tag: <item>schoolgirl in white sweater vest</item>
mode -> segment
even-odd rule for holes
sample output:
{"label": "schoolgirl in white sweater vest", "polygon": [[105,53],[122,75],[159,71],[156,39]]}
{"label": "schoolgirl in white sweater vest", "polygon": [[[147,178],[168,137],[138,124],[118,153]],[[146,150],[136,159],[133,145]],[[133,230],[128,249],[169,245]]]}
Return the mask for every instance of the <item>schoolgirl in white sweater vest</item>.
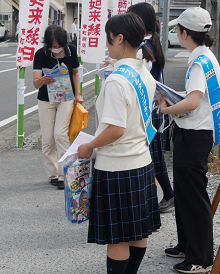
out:
{"label": "schoolgirl in white sweater vest", "polygon": [[146,250],[147,238],[153,230],[160,227],[160,220],[156,189],[150,154],[148,146],[154,132],[151,121],[151,108],[155,90],[155,80],[143,65],[141,60],[136,59],[137,50],[141,44],[144,57],[148,61],[153,59],[149,49],[142,43],[145,33],[144,24],[139,16],[132,14],[124,14],[111,17],[106,24],[107,44],[110,57],[118,60],[115,65],[115,70],[107,79],[97,99],[96,106],[99,121],[99,125],[93,141],[79,147],[79,158],[89,158],[94,148],[97,148],[89,224],[88,243],[107,244],[107,273],[133,274],[137,272]]}

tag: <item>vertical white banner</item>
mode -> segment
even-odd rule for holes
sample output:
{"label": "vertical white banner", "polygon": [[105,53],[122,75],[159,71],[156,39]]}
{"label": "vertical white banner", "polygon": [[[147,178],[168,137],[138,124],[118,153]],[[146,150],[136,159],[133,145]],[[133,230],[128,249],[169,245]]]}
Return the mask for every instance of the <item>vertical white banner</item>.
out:
{"label": "vertical white banner", "polygon": [[17,69],[20,69],[22,67],[26,67],[32,65],[33,60],[35,51],[42,47],[42,41],[46,27],[48,26],[48,22],[49,8],[50,0],[19,0],[19,37],[17,53],[16,62],[17,60]]}
{"label": "vertical white banner", "polygon": [[105,59],[106,37],[105,30],[105,26],[107,19],[108,14],[107,9],[107,0],[82,0],[82,16],[81,27],[82,31],[81,36],[81,49],[80,53],[82,58],[82,61],[92,63],[98,63],[102,64]]}
{"label": "vertical white banner", "polygon": [[131,6],[131,0],[112,0],[112,7],[113,15],[122,14],[126,13],[127,9]]}
{"label": "vertical white banner", "polygon": [[152,0],[132,0],[132,5],[139,3],[145,2],[151,4],[152,4]]}

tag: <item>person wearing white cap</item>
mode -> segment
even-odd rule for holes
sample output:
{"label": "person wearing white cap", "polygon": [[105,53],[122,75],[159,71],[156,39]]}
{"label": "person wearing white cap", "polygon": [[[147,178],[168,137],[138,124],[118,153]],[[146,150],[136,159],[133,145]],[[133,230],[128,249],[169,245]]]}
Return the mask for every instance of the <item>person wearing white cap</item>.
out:
{"label": "person wearing white cap", "polygon": [[[209,48],[212,46],[214,39],[207,33],[212,24],[208,11],[198,7],[187,9],[177,18],[168,24],[173,25],[177,24],[177,35],[180,42],[181,46],[189,50],[190,54],[188,62],[189,68],[186,75],[185,85],[186,91],[186,98],[172,106],[168,106],[161,94],[159,102],[161,110],[164,114],[177,114],[191,112],[191,115],[177,119],[175,117],[175,126],[173,136],[174,147],[173,156],[174,192],[176,222],[177,226],[178,242],[177,246],[165,250],[166,255],[179,258],[181,257],[185,258],[183,262],[174,265],[174,269],[182,273],[204,273],[208,272],[212,269],[213,261],[213,234],[212,215],[210,201],[206,189],[208,180],[206,176],[207,169],[207,160],[213,144],[213,131],[214,129],[215,144],[219,142],[219,131],[216,127],[215,115],[217,117],[220,112],[220,91],[219,87],[220,79],[220,68],[217,60]],[[211,94],[215,95],[214,100]]]}

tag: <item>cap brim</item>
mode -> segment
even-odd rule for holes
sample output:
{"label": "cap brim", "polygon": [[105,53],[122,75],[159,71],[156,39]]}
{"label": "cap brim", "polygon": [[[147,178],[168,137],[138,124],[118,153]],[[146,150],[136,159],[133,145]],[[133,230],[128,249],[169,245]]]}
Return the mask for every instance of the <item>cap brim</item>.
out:
{"label": "cap brim", "polygon": [[179,24],[178,23],[178,18],[177,18],[173,20],[171,20],[168,24],[168,26],[171,26]]}

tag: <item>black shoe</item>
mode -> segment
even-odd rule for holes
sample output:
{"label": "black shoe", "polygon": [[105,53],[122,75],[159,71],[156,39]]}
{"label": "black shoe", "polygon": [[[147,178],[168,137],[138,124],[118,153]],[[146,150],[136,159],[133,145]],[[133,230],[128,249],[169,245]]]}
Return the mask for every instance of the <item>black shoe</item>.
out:
{"label": "black shoe", "polygon": [[57,186],[58,182],[58,178],[53,178],[55,179],[51,179],[50,184],[51,182],[51,185]]}
{"label": "black shoe", "polygon": [[180,251],[177,246],[173,248],[169,248],[165,249],[165,254],[168,256],[178,258],[185,258],[185,253]]}
{"label": "black shoe", "polygon": [[159,204],[159,209],[160,213],[164,213],[168,211],[173,207],[174,207],[174,197],[171,198],[171,199],[167,201],[164,199],[163,198]]}
{"label": "black shoe", "polygon": [[185,261],[181,262],[183,263],[179,263],[173,266],[173,268],[177,271],[181,273],[208,273],[210,270],[211,272],[212,266],[208,266],[198,265],[191,264]]}
{"label": "black shoe", "polygon": [[64,189],[64,181],[63,180],[59,180],[57,186],[58,189]]}

